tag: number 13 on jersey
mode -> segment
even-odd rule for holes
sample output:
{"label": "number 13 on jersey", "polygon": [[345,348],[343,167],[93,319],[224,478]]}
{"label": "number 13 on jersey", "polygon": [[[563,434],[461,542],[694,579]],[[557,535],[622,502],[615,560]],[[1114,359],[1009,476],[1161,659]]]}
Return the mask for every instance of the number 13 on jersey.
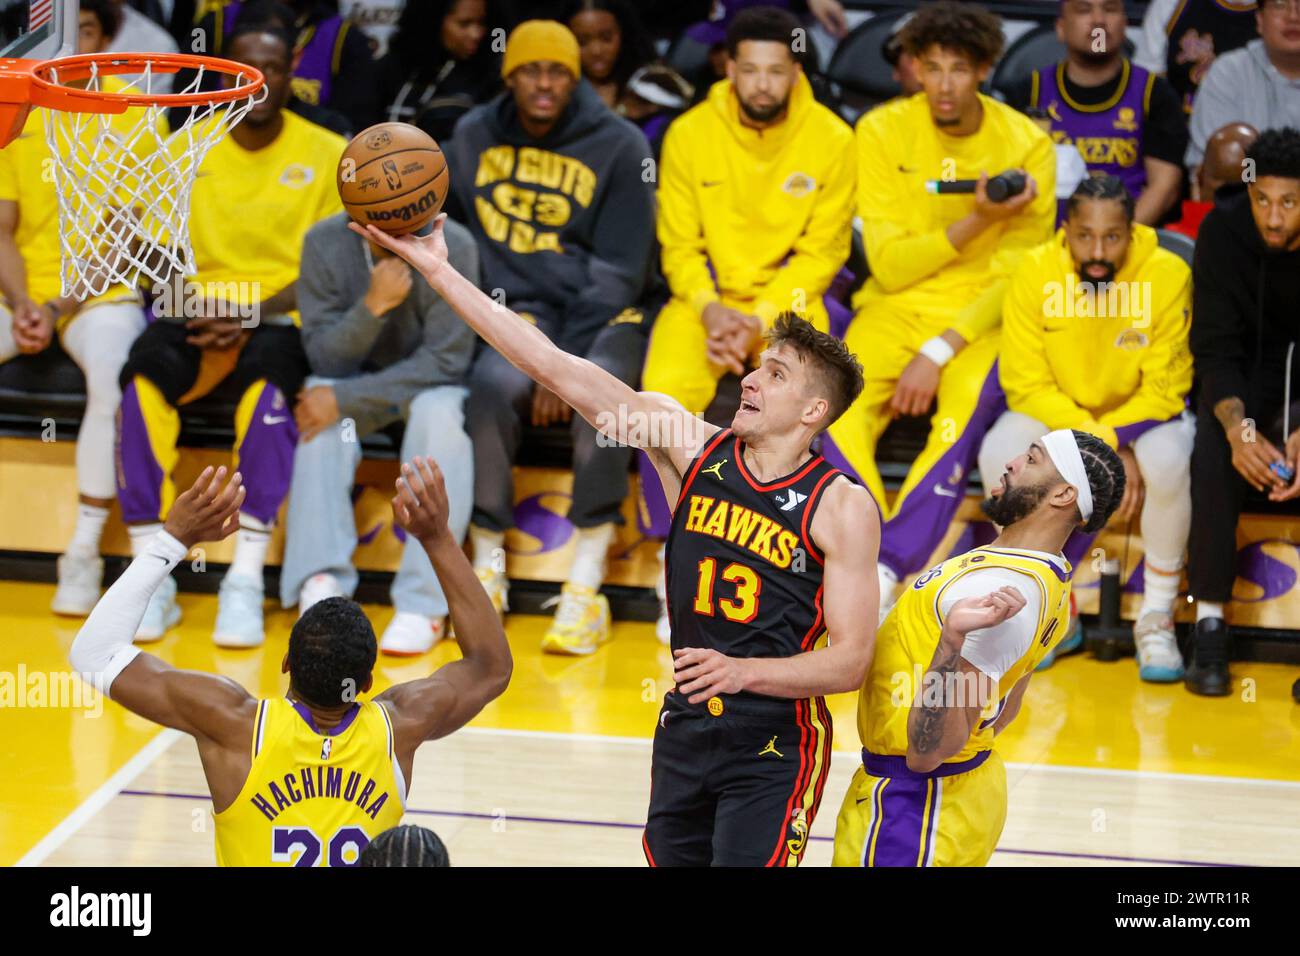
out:
{"label": "number 13 on jersey", "polygon": [[[737,623],[751,623],[758,613],[758,600],[761,588],[761,580],[755,570],[743,564],[732,562],[723,569],[721,575],[722,580],[735,585],[735,598],[721,598],[716,601],[716,606],[727,620]],[[698,615],[715,616],[715,601],[714,594],[717,563],[714,558],[705,558],[698,563],[698,579],[694,610]]]}

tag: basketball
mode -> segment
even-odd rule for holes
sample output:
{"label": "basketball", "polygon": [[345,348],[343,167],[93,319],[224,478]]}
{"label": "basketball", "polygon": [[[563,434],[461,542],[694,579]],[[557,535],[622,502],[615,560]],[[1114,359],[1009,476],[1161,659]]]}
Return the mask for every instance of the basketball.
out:
{"label": "basketball", "polygon": [[449,173],[444,155],[436,142],[419,128],[405,123],[388,122],[372,126],[359,133],[347,146],[338,167],[337,184],[342,203],[350,217],[360,225],[372,224],[391,234],[402,235],[418,231],[442,210],[449,186]]}

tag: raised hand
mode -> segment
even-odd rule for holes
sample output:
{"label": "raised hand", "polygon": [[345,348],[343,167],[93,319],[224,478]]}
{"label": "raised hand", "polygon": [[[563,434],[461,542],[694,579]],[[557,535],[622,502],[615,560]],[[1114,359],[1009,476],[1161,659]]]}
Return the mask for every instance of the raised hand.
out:
{"label": "raised hand", "polygon": [[447,216],[444,212],[435,218],[432,231],[423,237],[415,235],[393,236],[372,225],[361,226],[355,222],[349,222],[349,228],[354,232],[399,256],[420,272],[425,279],[431,283],[442,269],[447,266],[448,251],[443,232]]}
{"label": "raised hand", "polygon": [[449,505],[442,474],[436,462],[430,457],[417,456],[401,467],[402,475],[396,482],[397,493],[391,501],[395,523],[426,546],[445,536],[450,537],[448,522]]}
{"label": "raised hand", "polygon": [[192,486],[176,499],[166,518],[163,529],[188,548],[204,541],[220,541],[238,529],[238,514],[246,493],[240,473],[236,472],[226,480],[228,470],[224,465],[215,469],[209,465],[198,477]]}

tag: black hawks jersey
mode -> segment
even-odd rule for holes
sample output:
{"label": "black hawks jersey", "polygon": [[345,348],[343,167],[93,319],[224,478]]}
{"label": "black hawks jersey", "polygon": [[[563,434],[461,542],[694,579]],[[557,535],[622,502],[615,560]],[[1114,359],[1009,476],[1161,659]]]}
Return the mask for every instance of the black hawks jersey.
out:
{"label": "black hawks jersey", "polygon": [[673,648],[706,647],[733,657],[788,657],[813,649],[826,630],[822,607],[824,558],[809,536],[813,515],[827,486],[840,473],[817,454],[793,474],[769,483],[758,482],[744,467],[742,442],[727,428],[712,437],[685,475],[666,545],[666,580]]}
{"label": "black hawks jersey", "polygon": [[1257,36],[1256,21],[1257,4],[1244,2],[1224,2],[1220,0],[1180,0],[1165,26],[1167,38],[1166,77],[1180,95],[1186,112],[1190,114],[1195,93],[1215,58],[1245,45]]}

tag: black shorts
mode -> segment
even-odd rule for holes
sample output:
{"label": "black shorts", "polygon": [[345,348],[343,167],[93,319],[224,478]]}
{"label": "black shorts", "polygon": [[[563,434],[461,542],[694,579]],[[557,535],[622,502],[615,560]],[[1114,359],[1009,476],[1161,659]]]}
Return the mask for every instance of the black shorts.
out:
{"label": "black shorts", "polygon": [[675,692],[666,694],[654,738],[651,798],[642,847],[651,866],[797,866],[802,857],[829,771],[832,735],[831,715],[823,699],[780,700],[726,695],[695,706]]}
{"label": "black shorts", "polygon": [[[183,324],[167,320],[154,320],[134,341],[120,376],[123,389],[139,374],[152,382],[173,407],[194,386],[199,374],[202,349],[185,341],[191,333]],[[291,325],[264,323],[254,328],[240,351],[231,375],[239,394],[260,379],[265,379],[280,390],[291,406],[310,370],[299,330]]]}

